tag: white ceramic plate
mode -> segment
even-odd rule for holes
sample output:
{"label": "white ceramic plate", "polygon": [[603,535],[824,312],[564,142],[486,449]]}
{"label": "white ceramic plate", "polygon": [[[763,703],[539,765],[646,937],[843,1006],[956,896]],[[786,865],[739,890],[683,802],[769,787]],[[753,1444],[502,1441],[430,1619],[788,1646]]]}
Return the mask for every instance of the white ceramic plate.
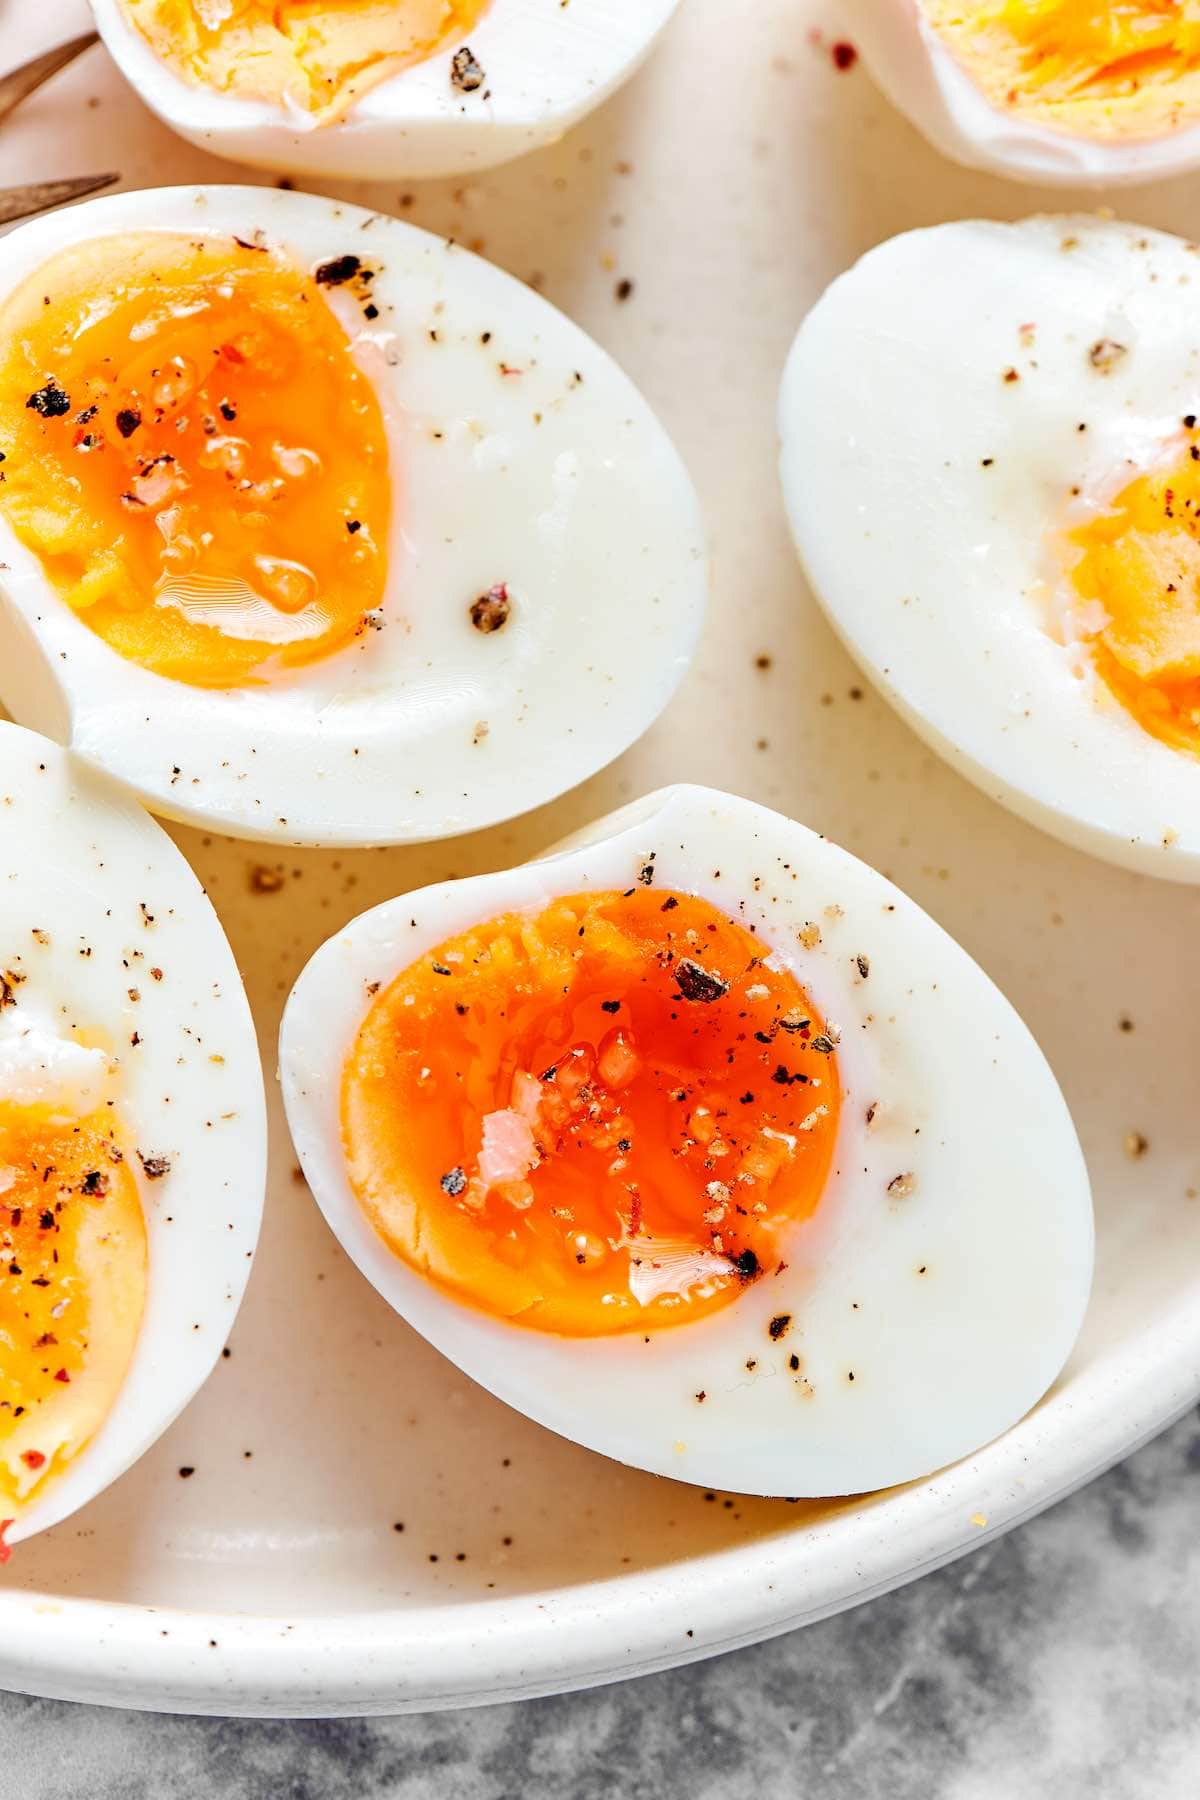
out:
{"label": "white ceramic plate", "polygon": [[[858,1601],[985,1541],[1084,1481],[1184,1410],[1200,1392],[1200,1153],[1195,1125],[1200,1022],[1187,1000],[1200,978],[1194,895],[1092,863],[1005,814],[949,772],[861,684],[802,589],[776,489],[773,424],[778,376],[797,321],[828,279],[882,235],[945,217],[1027,211],[1052,200],[946,166],[876,97],[859,69],[838,76],[828,54],[837,0],[758,0],[732,20],[726,0],[690,0],[633,86],[556,149],[478,182],[373,195],[541,283],[627,366],[688,458],[708,510],[715,560],[715,613],[698,667],[651,737],[588,787],[514,827],[420,851],[288,854],[176,832],[209,888],[246,971],[269,1067],[279,1007],[297,969],[328,931],[385,894],[526,856],[630,796],[681,778],[724,786],[796,815],[887,871],[959,938],[1021,1008],[1055,1066],[1076,1114],[1096,1184],[1100,1252],[1095,1298],[1082,1341],[1061,1384],[1029,1420],[969,1463],[903,1492],[827,1506],[729,1500],[626,1471],[545,1434],[472,1386],[399,1323],[338,1252],[294,1168],[277,1106],[267,1229],[229,1358],[155,1452],[77,1519],[23,1548],[0,1578],[0,1686],[128,1705],[229,1713],[350,1713],[454,1705],[597,1683],[747,1642]],[[3,181],[115,166],[131,185],[240,175],[170,140],[96,52],[2,128]],[[0,67],[85,21],[84,5],[12,0],[0,14]],[[1147,222],[1186,232],[1193,204],[1184,186],[1143,190],[1135,200]],[[259,861],[286,876],[278,893],[253,892],[249,875]]]}

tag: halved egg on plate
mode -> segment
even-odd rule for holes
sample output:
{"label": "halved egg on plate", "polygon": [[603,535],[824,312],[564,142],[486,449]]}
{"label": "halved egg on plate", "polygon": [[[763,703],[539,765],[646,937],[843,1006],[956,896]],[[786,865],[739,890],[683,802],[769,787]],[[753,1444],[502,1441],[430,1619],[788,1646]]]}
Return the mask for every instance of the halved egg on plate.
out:
{"label": "halved egg on plate", "polygon": [[165,123],[200,147],[251,165],[317,175],[368,179],[418,178],[478,171],[554,141],[630,76],[652,47],[679,0],[412,0],[92,0],[97,24],[121,72]]}
{"label": "halved egg on plate", "polygon": [[939,149],[959,162],[1018,179],[1050,184],[1133,183],[1184,172],[1200,164],[1200,17],[1190,0],[1123,0],[1116,6],[1073,0],[842,0],[845,20],[873,75],[890,98]]}
{"label": "halved egg on plate", "polygon": [[653,722],[684,672],[700,628],[708,580],[698,504],[681,462],[643,400],[597,346],[531,290],[454,245],[380,215],[299,193],[250,187],[126,193],[45,217],[7,237],[0,311],[0,697],[18,719],[66,743],[161,812],[241,836],[313,843],[371,844],[437,837],[488,825],[553,798],[612,759]]}
{"label": "halved egg on plate", "polygon": [[906,235],[878,248],[832,286],[800,329],[787,366],[781,400],[782,484],[795,538],[815,594],[852,653],[917,731],[989,794],[1067,842],[1126,867],[1178,880],[1200,881],[1200,344],[1196,307],[1200,265],[1195,246],[1161,233],[1086,216],[1009,223],[957,223]]}
{"label": "halved egg on plate", "polygon": [[279,1055],[284,1098],[298,1156],[321,1209],[350,1256],[403,1317],[474,1379],[545,1426],[624,1463],[709,1486],[772,1495],[840,1495],[910,1480],[973,1451],[1024,1415],[1056,1377],[1078,1332],[1091,1280],[1092,1224],[1088,1178],[1063,1097],[1029,1033],[979,967],[890,882],[801,826],[741,799],[679,786],[611,816],[543,861],[403,896],[362,915],[329,940],[301,974],[285,1011]]}
{"label": "halved egg on plate", "polygon": [[264,1197],[266,1134],[262,1083],[253,1026],[234,960],[210,905],[179,852],[141,809],[42,737],[0,722],[0,816],[6,875],[0,886],[0,1523],[0,1550],[66,1517],[109,1484],[160,1435],[205,1379],[225,1342],[249,1273]]}

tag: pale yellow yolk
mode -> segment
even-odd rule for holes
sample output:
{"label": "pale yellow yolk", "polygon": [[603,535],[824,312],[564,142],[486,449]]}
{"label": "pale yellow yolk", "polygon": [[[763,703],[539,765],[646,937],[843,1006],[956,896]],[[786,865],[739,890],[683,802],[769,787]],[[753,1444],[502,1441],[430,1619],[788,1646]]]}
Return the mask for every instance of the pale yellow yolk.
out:
{"label": "pale yellow yolk", "polygon": [[1071,554],[1079,557],[1070,574],[1081,601],[1099,604],[1108,622],[1090,636],[1089,645],[1095,667],[1110,689],[1146,731],[1167,743],[1200,755],[1200,445],[1193,445],[1177,467],[1140,477],[1123,490],[1105,514],[1069,534]]}
{"label": "pale yellow yolk", "polygon": [[325,123],[343,115],[369,88],[461,41],[487,9],[491,0],[123,0],[128,16],[158,56],[186,81],[243,99],[299,108]]}
{"label": "pale yellow yolk", "polygon": [[391,507],[387,438],[379,401],[325,295],[333,282],[358,309],[371,306],[369,280],[353,255],[305,274],[279,255],[228,239],[201,239],[165,232],[87,242],[44,264],[0,310],[0,508],[68,605],[121,655],[164,676],[204,686],[229,687],[326,656],[364,633],[383,597]]}
{"label": "pale yellow yolk", "polygon": [[0,1099],[0,1520],[9,1520],[85,1447],[110,1412],[131,1360],[145,1305],[147,1255],[145,1226],[137,1189],[110,1110],[66,1122],[43,1107],[17,1106]]}
{"label": "pale yellow yolk", "polygon": [[394,1252],[461,1300],[520,1325],[571,1336],[597,1336],[684,1324],[731,1303],[749,1282],[772,1276],[786,1256],[788,1231],[820,1204],[836,1140],[840,1095],[834,1042],[793,975],[766,962],[768,947],[742,926],[696,896],[642,887],[561,898],[536,916],[503,915],[447,941],[397,976],[369,1007],[343,1074],[342,1118],[349,1179],[368,1218]]}
{"label": "pale yellow yolk", "polygon": [[924,0],[929,18],[991,102],[1055,127],[1094,136],[1153,136],[1200,117],[1200,0],[1052,0]]}

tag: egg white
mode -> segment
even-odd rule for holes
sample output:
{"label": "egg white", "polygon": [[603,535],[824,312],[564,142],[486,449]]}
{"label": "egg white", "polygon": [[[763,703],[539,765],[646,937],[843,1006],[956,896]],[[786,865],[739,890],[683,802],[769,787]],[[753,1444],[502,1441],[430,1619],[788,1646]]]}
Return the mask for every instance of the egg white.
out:
{"label": "egg white", "polygon": [[[479,1383],[559,1434],[639,1468],[703,1485],[771,1495],[829,1495],[873,1489],[922,1475],[976,1449],[1024,1415],[1057,1376],[1079,1329],[1090,1285],[1093,1239],[1088,1177],[1063,1097],[1030,1034],[986,976],[934,922],[880,875],[798,824],[748,802],[694,786],[662,791],[604,820],[543,861],[409,894],[365,913],[325,943],[298,980],[284,1016],[279,1057],[283,1096],[297,1152],[319,1206],[349,1255],[400,1315]],[[391,1253],[369,1225],[347,1182],[338,1117],[341,1069],[367,1005],[367,983],[386,980],[451,934],[508,909],[541,909],[557,894],[630,886],[653,852],[656,884],[696,892],[752,927],[841,1031],[842,1113],[833,1171],[819,1210],[782,1245],[787,1268],[754,1281],[722,1312],[654,1334],[583,1340],[557,1337],[487,1316],[445,1294]],[[769,1322],[790,1313],[793,1324],[775,1341]]]}
{"label": "egg white", "polygon": [[[62,1520],[109,1485],[164,1431],[208,1375],[228,1335],[248,1277],[260,1225],[266,1166],[265,1105],[254,1029],[234,958],[204,891],[166,834],[116,788],[37,735],[0,721],[0,965],[23,974],[0,1041],[0,1089],[17,1097],[53,1099],[68,1111],[84,1110],[98,1091],[111,1096],[136,1151],[169,1162],[168,1172],[148,1180],[132,1156],[146,1222],[149,1256],[145,1315],[132,1363],[109,1417],[89,1445],[31,1501],[6,1536],[12,1544]],[[106,1036],[103,1056],[71,1042],[73,1026]]]}
{"label": "egg white", "polygon": [[1200,126],[1188,126],[1156,135],[1137,138],[1090,135],[1053,128],[1023,116],[1017,108],[1002,110],[994,106],[931,24],[919,0],[843,0],[841,27],[849,32],[874,80],[893,104],[943,154],[956,162],[1013,179],[1049,186],[1134,185],[1190,171],[1200,165]]}
{"label": "egg white", "polygon": [[[373,269],[374,322],[346,292],[327,290],[390,417],[394,506],[382,626],[340,653],[259,687],[217,692],[167,680],[118,656],[49,587],[39,562],[0,516],[0,698],[20,721],[49,734],[131,787],[153,810],[234,835],[292,843],[362,845],[425,840],[485,827],[554,798],[614,758],[647,728],[675,690],[696,644],[706,599],[707,567],[698,502],[679,458],[639,393],[592,340],[524,285],[451,243],[382,215],[294,191],[216,186],[124,193],[44,217],[6,237],[0,296],[65,245],[132,230],[204,231],[277,244],[308,269],[352,252]],[[470,624],[470,603],[498,582],[507,582],[515,610],[503,630],[484,635]]]}
{"label": "egg white", "polygon": [[341,120],[318,126],[302,112],[190,85],[158,58],[115,0],[91,0],[96,23],[116,64],[147,105],[172,129],[202,148],[245,164],[303,174],[372,180],[424,178],[477,172],[556,140],[620,86],[647,56],[678,4],[676,0],[496,0],[469,35],[469,47],[486,74],[482,87],[464,94],[449,79],[455,44],[370,89]]}
{"label": "egg white", "polygon": [[[905,235],[876,249],[830,288],[800,329],[784,375],[780,409],[783,491],[796,543],[816,596],[861,666],[920,734],[986,792],[1066,842],[1126,867],[1180,881],[1200,881],[1200,760],[1153,738],[1113,698],[1075,647],[1056,640],[1052,530],[1061,529],[1071,488],[1097,508],[1166,454],[1185,414],[1200,411],[1200,256],[1180,239],[1117,222],[1068,215],[1007,224],[964,222]],[[1125,352],[1107,373],[1094,365],[1090,351],[1106,340]]]}

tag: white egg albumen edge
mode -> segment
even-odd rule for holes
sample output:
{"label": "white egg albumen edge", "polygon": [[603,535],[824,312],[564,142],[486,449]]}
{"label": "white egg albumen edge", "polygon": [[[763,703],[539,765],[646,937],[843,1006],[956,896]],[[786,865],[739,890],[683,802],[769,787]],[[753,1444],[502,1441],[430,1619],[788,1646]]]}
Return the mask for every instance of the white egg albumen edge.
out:
{"label": "white egg albumen edge", "polygon": [[[652,1472],[723,1490],[801,1496],[865,1491],[921,1476],[982,1446],[1023,1416],[1053,1382],[1076,1339],[1089,1292],[1094,1243],[1088,1177],[1072,1123],[1051,1071],[1023,1023],[985,975],[935,923],[883,877],[800,825],[744,800],[686,785],[662,791],[607,818],[541,862],[407,894],[365,913],[328,941],[300,975],[283,1017],[280,1063],[284,1101],[297,1152],[319,1206],[351,1259],[405,1319],[476,1381],[541,1424],[583,1445]],[[653,851],[657,886],[690,889],[753,925],[840,1029],[843,1110],[831,1184],[817,1213],[781,1247],[789,1269],[760,1278],[719,1314],[655,1334],[572,1341],[490,1318],[442,1292],[387,1250],[356,1203],[346,1177],[339,1127],[340,1070],[367,1005],[365,982],[386,979],[449,935],[508,908],[540,908],[558,893],[629,886]],[[916,1191],[905,1201],[888,1200],[888,1181],[912,1171]],[[804,951],[795,933],[811,919],[821,922],[822,943]],[[815,1392],[807,1399],[785,1365],[794,1351]],[[790,1311],[794,1325],[775,1343],[768,1321]],[[867,981],[856,970],[857,955],[870,958]],[[869,1131],[865,1109],[880,1103]]]}
{"label": "white egg albumen edge", "polygon": [[306,174],[367,179],[428,178],[480,171],[553,141],[615,91],[644,61],[680,0],[521,0],[497,0],[468,35],[469,46],[486,74],[482,88],[464,95],[449,80],[454,44],[369,90],[343,119],[318,127],[303,113],[190,85],[158,58],[124,13],[119,0],[91,0],[96,24],[115,63],[149,107],[173,130],[206,150],[247,164]]}
{"label": "white egg albumen edge", "polygon": [[[1094,677],[1078,679],[1027,589],[1054,567],[1047,537],[1074,481],[1112,491],[1113,469],[1200,406],[1200,256],[1177,238],[1092,216],[1037,217],[1017,224],[961,222],[903,235],[880,246],[832,285],[801,326],[787,362],[780,401],[781,477],[793,536],[814,593],[853,656],[918,733],[989,795],[1065,842],[1129,869],[1178,881],[1200,882],[1200,761],[1146,733]],[[1091,367],[1088,348],[1109,337],[1130,351],[1107,376]],[[1036,323],[1036,345],[1022,350],[1017,328]]]}
{"label": "white egg albumen edge", "polygon": [[884,94],[940,152],[958,163],[1017,180],[1052,186],[1134,185],[1186,172],[1200,166],[1200,125],[1140,138],[1099,137],[1055,129],[994,106],[931,24],[919,0],[842,0],[838,29],[851,33],[871,75]]}
{"label": "white egg albumen edge", "polygon": [[[654,722],[684,674],[700,632],[707,595],[707,560],[698,501],[679,456],[632,383],[588,336],[523,284],[447,241],[390,218],[312,195],[254,186],[124,192],[46,216],[7,236],[0,298],[64,245],[141,228],[251,235],[258,227],[308,267],[351,251],[381,268],[371,289],[382,316],[363,333],[398,333],[401,361],[389,368],[377,343],[359,358],[403,411],[392,424],[399,443],[385,627],[334,656],[255,688],[218,691],[167,680],[117,655],[47,583],[39,561],[0,515],[0,697],[19,721],[67,743],[164,815],[258,840],[345,846],[428,840],[490,826],[558,796],[612,760]],[[509,582],[515,612],[502,632],[481,634],[469,622],[471,600],[500,580]],[[501,360],[526,372],[504,377]]]}
{"label": "white egg albumen edge", "polygon": [[[61,1521],[109,1485],[160,1436],[209,1375],[227,1339],[247,1281],[260,1227],[266,1177],[266,1122],[262,1075],[253,1023],[233,955],[202,887],[166,833],[114,786],[38,735],[0,721],[0,964],[18,963],[28,979],[17,990],[17,1011],[34,998],[69,1007],[72,1022],[111,1033],[119,1069],[116,1110],[137,1151],[170,1158],[170,1172],[151,1182],[130,1153],[146,1221],[149,1255],[146,1308],[132,1363],[106,1421],[88,1445],[22,1512],[6,1538],[14,1544]],[[50,933],[48,947],[32,939],[34,927]]]}

